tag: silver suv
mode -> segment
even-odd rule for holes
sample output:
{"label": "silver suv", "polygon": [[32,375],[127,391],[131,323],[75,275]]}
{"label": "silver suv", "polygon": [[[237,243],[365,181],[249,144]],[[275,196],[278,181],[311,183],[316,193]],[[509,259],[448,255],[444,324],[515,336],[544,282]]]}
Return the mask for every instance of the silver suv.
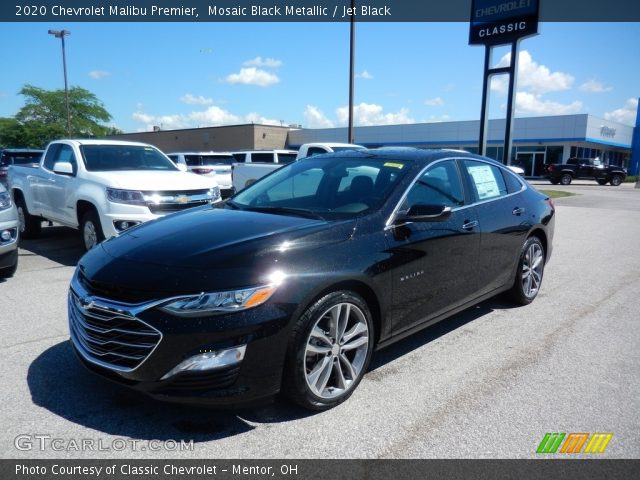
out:
{"label": "silver suv", "polygon": [[10,277],[16,272],[18,261],[18,251],[17,247],[18,237],[18,214],[15,206],[8,191],[0,183],[0,278]]}
{"label": "silver suv", "polygon": [[177,165],[183,165],[191,172],[202,175],[214,177],[219,186],[222,198],[226,198],[232,195],[231,166],[236,160],[230,153],[216,152],[178,152],[168,153],[167,156]]}

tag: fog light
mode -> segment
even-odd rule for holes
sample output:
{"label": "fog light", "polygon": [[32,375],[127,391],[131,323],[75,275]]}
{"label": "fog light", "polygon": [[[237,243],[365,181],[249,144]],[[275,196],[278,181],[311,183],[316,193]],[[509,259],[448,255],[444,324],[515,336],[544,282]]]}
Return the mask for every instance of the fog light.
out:
{"label": "fog light", "polygon": [[114,225],[115,227],[118,232],[122,232],[139,224],[141,222],[135,221],[114,221]]}
{"label": "fog light", "polygon": [[161,378],[161,380],[165,380],[179,373],[187,371],[197,372],[202,371],[219,369],[239,364],[243,360],[246,349],[246,345],[243,345],[224,350],[207,352],[190,357],[179,364]]}
{"label": "fog light", "polygon": [[10,230],[5,230],[0,233],[0,239],[5,242],[7,242],[11,240],[12,238],[12,234]]}

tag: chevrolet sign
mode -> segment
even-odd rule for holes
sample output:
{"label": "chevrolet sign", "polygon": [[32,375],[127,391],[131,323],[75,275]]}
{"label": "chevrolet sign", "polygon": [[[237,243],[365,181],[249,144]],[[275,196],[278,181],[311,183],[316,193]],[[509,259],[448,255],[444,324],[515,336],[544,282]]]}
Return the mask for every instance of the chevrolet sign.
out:
{"label": "chevrolet sign", "polygon": [[497,45],[508,44],[520,38],[538,34],[539,0],[472,0],[472,9],[471,14],[469,44],[474,45]]}

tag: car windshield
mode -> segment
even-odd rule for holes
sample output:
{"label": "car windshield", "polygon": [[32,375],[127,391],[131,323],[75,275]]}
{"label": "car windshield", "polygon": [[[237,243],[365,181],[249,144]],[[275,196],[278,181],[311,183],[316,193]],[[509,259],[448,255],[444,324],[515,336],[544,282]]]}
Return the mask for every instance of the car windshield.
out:
{"label": "car windshield", "polygon": [[311,158],[282,167],[239,193],[227,202],[227,207],[267,212],[279,214],[307,216],[326,219],[352,218],[379,209],[395,185],[408,169],[403,161],[389,161],[368,157],[355,157],[337,156],[315,159]]}
{"label": "car windshield", "polygon": [[96,144],[94,145],[82,145],[80,148],[82,152],[87,171],[117,171],[140,170],[163,170],[178,171],[178,169],[172,162],[156,149],[150,146],[138,145],[105,145]]}

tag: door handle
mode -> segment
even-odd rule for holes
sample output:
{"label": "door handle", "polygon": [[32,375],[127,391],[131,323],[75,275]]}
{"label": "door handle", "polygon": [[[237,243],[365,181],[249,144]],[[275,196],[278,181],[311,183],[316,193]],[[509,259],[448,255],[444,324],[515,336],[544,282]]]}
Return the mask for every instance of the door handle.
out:
{"label": "door handle", "polygon": [[517,207],[513,209],[512,214],[515,215],[520,215],[524,213],[525,213],[525,208]]}
{"label": "door handle", "polygon": [[473,230],[473,228],[477,227],[479,223],[475,220],[471,221],[467,221],[462,225],[462,229],[468,231]]}

